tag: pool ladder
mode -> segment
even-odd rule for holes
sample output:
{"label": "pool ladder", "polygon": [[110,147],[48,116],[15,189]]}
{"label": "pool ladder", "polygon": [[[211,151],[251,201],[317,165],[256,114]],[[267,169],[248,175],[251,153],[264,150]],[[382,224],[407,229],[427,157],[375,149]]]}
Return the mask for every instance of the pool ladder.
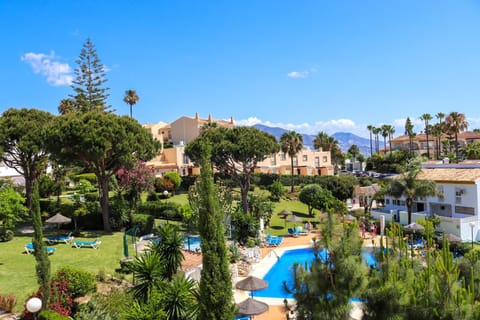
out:
{"label": "pool ladder", "polygon": [[277,260],[280,259],[279,255],[276,253],[274,249],[271,249],[268,254],[269,258],[272,254],[273,253],[277,258]]}

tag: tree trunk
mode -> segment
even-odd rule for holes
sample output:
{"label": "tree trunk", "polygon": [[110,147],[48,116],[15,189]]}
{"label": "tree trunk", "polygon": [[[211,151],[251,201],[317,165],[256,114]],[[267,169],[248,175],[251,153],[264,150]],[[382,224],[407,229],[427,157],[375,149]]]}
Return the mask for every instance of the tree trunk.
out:
{"label": "tree trunk", "polygon": [[291,160],[291,191],[289,192],[293,193],[294,191],[294,171],[293,156],[290,156]]}
{"label": "tree trunk", "polygon": [[104,231],[109,232],[111,232],[111,228],[109,218],[109,176],[108,176],[104,174],[100,176],[98,176],[99,184],[100,201],[102,212],[102,216],[104,228]]}
{"label": "tree trunk", "polygon": [[33,176],[32,176],[25,171],[24,170],[25,174],[24,179],[25,177],[25,197],[26,201],[25,203],[27,208],[31,213],[31,206],[32,206],[31,202],[32,194],[33,194],[34,180]]}
{"label": "tree trunk", "polygon": [[408,224],[411,224],[412,210],[413,201],[412,198],[408,198],[407,197],[406,202],[408,217]]}

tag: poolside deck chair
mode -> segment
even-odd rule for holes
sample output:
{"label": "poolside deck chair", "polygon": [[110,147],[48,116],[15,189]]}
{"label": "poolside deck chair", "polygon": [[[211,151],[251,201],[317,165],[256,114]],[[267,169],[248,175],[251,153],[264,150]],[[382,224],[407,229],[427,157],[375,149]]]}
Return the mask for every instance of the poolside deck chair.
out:
{"label": "poolside deck chair", "polygon": [[101,243],[101,242],[98,238],[93,241],[77,241],[73,242],[73,246],[76,248],[89,248],[98,249]]}
{"label": "poolside deck chair", "polygon": [[72,232],[70,232],[65,236],[60,236],[48,237],[47,239],[47,243],[51,245],[57,243],[61,243],[70,244],[73,240]]}
{"label": "poolside deck chair", "polygon": [[[33,243],[29,243],[25,245],[25,252],[28,254],[32,254],[36,251],[35,250]],[[56,250],[56,248],[46,247],[43,249],[49,254],[53,254]]]}
{"label": "poolside deck chair", "polygon": [[288,234],[294,237],[298,237],[299,236],[299,232],[298,231],[293,229],[294,228],[288,228]]}
{"label": "poolside deck chair", "polygon": [[296,232],[300,235],[305,236],[303,235],[308,235],[308,232],[304,231],[302,227],[300,226],[296,227],[295,227],[294,231],[295,229],[295,233]]}
{"label": "poolside deck chair", "polygon": [[276,246],[280,245],[283,241],[283,237],[279,236],[271,236],[268,240],[267,238],[266,246]]}

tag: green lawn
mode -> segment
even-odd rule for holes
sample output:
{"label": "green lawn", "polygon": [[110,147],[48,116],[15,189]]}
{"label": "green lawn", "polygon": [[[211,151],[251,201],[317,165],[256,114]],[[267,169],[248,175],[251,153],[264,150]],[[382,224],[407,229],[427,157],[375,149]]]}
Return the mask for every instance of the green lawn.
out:
{"label": "green lawn", "polygon": [[[23,303],[29,295],[35,292],[39,288],[36,282],[35,269],[36,262],[33,255],[29,255],[24,252],[24,245],[32,241],[32,235],[16,236],[11,242],[0,243],[0,294],[12,294],[16,296],[17,300],[17,309],[21,307]],[[102,243],[99,249],[85,248],[78,249],[66,244],[58,244],[51,246],[56,248],[55,254],[50,255],[52,274],[61,266],[68,265],[90,272],[95,275],[101,270],[112,275],[119,266],[119,261],[123,256],[123,233],[119,233],[109,234],[98,234]],[[73,239],[81,241],[93,241],[97,233],[93,234],[85,234],[86,237]]]}
{"label": "green lawn", "polygon": [[[318,211],[314,209],[314,216],[312,217],[308,215],[308,207],[304,204],[299,201],[295,201],[282,199],[278,202],[274,203],[275,205],[272,217],[270,223],[270,227],[265,231],[275,235],[287,235],[287,228],[293,228],[294,224],[295,223],[286,221],[281,217],[277,214],[283,210],[289,210],[297,216],[303,219],[304,223],[305,221],[318,222]],[[303,223],[296,223],[297,226],[302,225],[303,227]]]}

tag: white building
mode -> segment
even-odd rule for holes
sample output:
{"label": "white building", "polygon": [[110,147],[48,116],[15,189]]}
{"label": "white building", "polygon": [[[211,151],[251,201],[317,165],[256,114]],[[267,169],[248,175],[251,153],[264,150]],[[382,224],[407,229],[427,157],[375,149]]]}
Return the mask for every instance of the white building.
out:
{"label": "white building", "polygon": [[[437,231],[454,234],[460,237],[465,241],[471,241],[472,237],[477,242],[480,238],[480,233],[478,232],[480,225],[479,213],[480,203],[480,162],[453,164],[426,163],[422,165],[422,171],[418,174],[417,179],[422,180],[432,180],[436,182],[437,188],[437,195],[424,198],[415,198],[413,202],[412,215],[412,222],[425,219],[427,215],[431,215],[435,214],[441,217],[441,223]],[[402,224],[407,224],[408,220],[407,210],[404,197],[399,198],[395,198],[391,196],[385,196],[385,208],[384,212],[377,211],[373,212],[374,217],[378,218],[384,214],[386,221],[396,220]]]}

